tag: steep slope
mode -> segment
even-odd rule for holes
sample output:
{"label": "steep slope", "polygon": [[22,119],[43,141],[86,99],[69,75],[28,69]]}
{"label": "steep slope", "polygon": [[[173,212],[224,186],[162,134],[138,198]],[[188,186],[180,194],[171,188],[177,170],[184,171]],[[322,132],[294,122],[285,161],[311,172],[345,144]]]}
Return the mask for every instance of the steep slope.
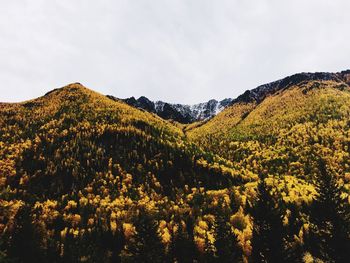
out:
{"label": "steep slope", "polygon": [[[213,201],[218,196],[231,200],[236,195],[233,186],[252,180],[248,176],[244,178],[238,167],[222,158],[203,151],[185,139],[182,131],[154,114],[139,110],[122,102],[112,100],[77,83],[49,92],[43,97],[22,103],[10,104],[0,103],[0,260],[7,257],[15,262],[21,262],[35,258],[35,262],[46,262],[49,256],[52,262],[114,262],[130,255],[121,251],[132,242],[138,220],[146,213],[150,213],[157,221],[164,245],[168,247],[171,241],[170,234],[176,226],[175,218],[193,222],[192,229],[211,217],[207,216],[215,209]],[[198,230],[195,234],[198,249],[203,251],[205,236]]]}
{"label": "steep slope", "polygon": [[[238,98],[233,104],[215,117],[202,125],[187,130],[187,135],[205,150],[214,152],[234,162],[239,162],[241,166],[251,171],[255,174],[266,173],[280,177],[289,175],[312,181],[317,171],[317,161],[320,157],[326,160],[330,168],[336,171],[337,176],[347,182],[349,181],[349,168],[346,164],[350,159],[348,150],[350,131],[349,121],[350,113],[350,90],[347,79],[348,72],[334,74],[299,74],[274,83],[262,86],[250,92],[248,96]],[[350,189],[348,184],[345,189]]]}
{"label": "steep slope", "polygon": [[[73,84],[61,89],[55,90],[38,99],[18,104],[2,104],[0,109],[2,157],[2,181],[8,186],[15,187],[16,191],[27,190],[32,194],[48,197],[52,197],[80,189],[99,172],[106,172],[109,162],[134,175],[136,183],[142,183],[147,179],[148,173],[156,175],[167,194],[174,185],[181,186],[185,184],[194,185],[201,183],[201,179],[196,179],[196,169],[192,164],[194,159],[199,159],[202,153],[192,146],[184,141],[182,131],[155,115],[140,111],[121,102],[113,101],[78,84]],[[10,150],[16,153],[13,160],[9,160],[7,156]],[[215,185],[221,184],[219,179]]]}
{"label": "steep slope", "polygon": [[[292,253],[291,261],[298,261],[309,248],[307,241],[313,222],[319,220],[318,215],[312,214],[314,201],[319,195],[320,163],[326,162],[323,172],[335,176],[339,193],[336,202],[345,206],[350,203],[350,99],[349,72],[334,74],[298,74],[253,90],[234,100],[232,104],[212,119],[187,125],[173,124],[146,110],[140,110],[125,103],[90,90],[77,83],[50,92],[40,98],[17,104],[0,103],[0,261],[24,262],[36,259],[32,262],[63,262],[140,262],[144,258],[155,258],[154,262],[179,262],[180,256],[191,262],[216,262],[220,235],[219,229],[227,229],[220,236],[229,236],[230,241],[226,253],[236,252],[238,262],[251,260],[256,223],[254,210],[262,201],[261,188],[263,181],[268,202],[263,206],[265,210],[273,209],[280,210],[276,224],[284,227],[280,230],[287,253]],[[140,254],[140,249],[148,248]],[[346,238],[350,233],[344,232]]]}
{"label": "steep slope", "polygon": [[[167,103],[162,101],[158,101],[154,102],[143,96],[139,97],[141,98],[136,99],[133,97],[121,100],[134,107],[146,110],[146,111],[154,113],[166,120],[173,120],[185,124],[192,123],[198,121],[206,120],[211,118],[220,112],[225,108],[231,104],[232,100],[228,98],[220,101],[215,100],[211,100],[207,102],[192,105],[176,104]],[[107,96],[110,98],[115,100],[119,100],[112,96]]]}
{"label": "steep slope", "polygon": [[240,102],[255,102],[259,103],[265,99],[266,97],[275,93],[304,82],[317,81],[325,81],[344,82],[350,85],[350,70],[348,70],[337,73],[320,72],[314,73],[298,73],[276,81],[259,86],[256,88],[251,90],[247,90],[244,94],[240,95],[237,99],[233,100],[233,104]]}

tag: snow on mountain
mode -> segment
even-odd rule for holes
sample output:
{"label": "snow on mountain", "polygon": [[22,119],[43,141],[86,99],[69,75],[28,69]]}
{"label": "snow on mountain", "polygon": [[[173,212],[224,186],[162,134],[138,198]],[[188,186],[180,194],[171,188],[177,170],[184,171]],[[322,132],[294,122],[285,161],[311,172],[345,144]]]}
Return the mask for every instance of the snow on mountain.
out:
{"label": "snow on mountain", "polygon": [[255,101],[255,102],[259,103],[264,100],[267,96],[272,94],[278,91],[286,89],[292,86],[303,82],[312,81],[325,81],[329,80],[339,82],[344,82],[350,85],[350,70],[340,72],[336,73],[320,72],[312,73],[298,73],[276,81],[258,86],[256,89],[248,90],[241,95],[237,98],[232,101],[232,103],[241,102],[251,102]]}
{"label": "snow on mountain", "polygon": [[132,106],[154,113],[165,119],[171,119],[183,123],[191,123],[197,121],[206,120],[211,118],[227,107],[236,103],[240,103],[253,102],[260,103],[268,96],[276,92],[298,84],[302,82],[316,80],[322,81],[329,80],[340,82],[344,82],[350,85],[350,70],[335,73],[320,72],[312,73],[298,73],[276,81],[262,85],[261,85],[254,89],[248,90],[234,100],[229,98],[219,101],[213,99],[206,102],[192,105],[166,103],[162,101],[156,101],[154,102],[143,96],[137,99],[133,97],[125,99],[118,99],[112,96],[107,96],[114,100],[121,100]]}
{"label": "snow on mountain", "polygon": [[[133,97],[125,99],[121,99],[125,102],[130,105],[156,114],[165,119],[171,119],[177,121],[181,123],[191,123],[197,121],[205,120],[211,118],[217,114],[221,111],[233,101],[229,98],[221,101],[213,100],[206,102],[192,105],[180,104],[174,104],[168,103],[161,101],[151,101],[145,97],[141,97],[137,99]],[[111,98],[113,96],[108,96]]]}

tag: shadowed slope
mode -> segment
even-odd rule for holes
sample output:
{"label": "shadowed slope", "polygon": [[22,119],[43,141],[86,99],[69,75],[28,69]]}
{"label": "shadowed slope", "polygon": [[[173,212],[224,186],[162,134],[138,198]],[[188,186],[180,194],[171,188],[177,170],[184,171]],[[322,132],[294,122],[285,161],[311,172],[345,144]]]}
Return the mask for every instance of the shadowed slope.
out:
{"label": "shadowed slope", "polygon": [[200,159],[203,153],[194,146],[184,140],[181,130],[155,115],[135,109],[122,102],[114,101],[102,95],[88,89],[79,84],[73,84],[53,91],[40,98],[22,103],[10,104],[2,104],[0,111],[0,118],[1,126],[0,131],[2,148],[0,152],[2,159],[1,165],[2,171],[1,177],[2,187],[11,186],[17,192],[48,197],[55,197],[73,191],[78,191],[83,188],[100,173],[105,173],[110,165],[119,167],[135,176],[134,180],[136,184],[143,184],[152,178],[159,180],[162,190],[166,194],[170,194],[174,186],[209,184],[213,187],[218,187],[232,178],[222,176],[219,172],[209,177],[209,173],[196,166],[196,159]]}

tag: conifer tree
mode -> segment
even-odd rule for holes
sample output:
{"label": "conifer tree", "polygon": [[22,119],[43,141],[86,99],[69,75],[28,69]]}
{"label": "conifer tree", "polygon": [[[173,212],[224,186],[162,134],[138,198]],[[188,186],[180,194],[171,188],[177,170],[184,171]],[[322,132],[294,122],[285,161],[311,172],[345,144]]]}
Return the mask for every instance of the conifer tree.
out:
{"label": "conifer tree", "polygon": [[125,238],[123,230],[120,226],[115,234],[111,233],[111,238],[109,243],[111,248],[112,254],[111,258],[111,262],[116,263],[122,262],[121,261],[121,257],[120,255],[123,248],[125,244]]}
{"label": "conifer tree", "polygon": [[324,159],[319,159],[319,172],[316,181],[316,186],[318,191],[318,195],[312,206],[310,218],[310,233],[307,242],[307,247],[313,255],[328,262],[349,262],[350,254],[350,218],[349,207],[346,201],[341,199],[341,187],[338,183],[335,176],[328,173]]}
{"label": "conifer tree", "polygon": [[43,250],[40,245],[41,238],[37,232],[33,223],[32,220],[31,206],[27,205],[22,205],[24,206],[20,207],[15,217],[15,229],[13,233],[10,241],[10,245],[8,251],[8,256],[13,259],[14,262],[22,263],[23,262],[44,262],[42,255],[43,255]]}
{"label": "conifer tree", "polygon": [[70,233],[67,233],[64,239],[63,244],[63,250],[62,261],[65,262],[76,262],[79,260],[80,256],[80,249],[82,248],[82,244]]}
{"label": "conifer tree", "polygon": [[158,223],[152,216],[149,212],[144,209],[141,209],[139,215],[134,224],[136,229],[136,233],[132,238],[127,245],[127,247],[122,256],[122,262],[132,262],[155,263],[160,263],[164,262],[165,256],[165,249],[160,237],[158,233]]}
{"label": "conifer tree", "polygon": [[303,222],[301,219],[302,216],[298,207],[296,204],[289,204],[288,208],[289,212],[288,221],[288,225],[286,226],[285,235],[286,242],[285,259],[284,263],[285,262],[295,263],[296,262],[302,262],[302,257],[305,251],[302,243],[298,241],[296,241],[295,236],[298,236],[301,228],[302,228]]}
{"label": "conifer tree", "polygon": [[55,241],[59,239],[57,234],[53,238],[48,236],[47,243],[45,254],[45,260],[46,260],[53,263],[56,262],[60,262],[61,258],[60,255],[59,246],[59,242]]}
{"label": "conifer tree", "polygon": [[251,257],[252,262],[284,262],[284,253],[283,222],[283,215],[281,205],[278,205],[273,196],[271,195],[264,178],[261,178],[258,184],[257,193],[257,200],[253,208],[251,213],[253,217],[254,225],[253,223],[252,253]]}
{"label": "conifer tree", "polygon": [[[240,249],[239,249],[236,235],[232,231],[231,226],[229,223],[229,219],[230,211],[228,207],[224,206],[224,207],[216,212],[214,230],[215,228],[215,243],[214,243],[216,250],[215,257],[216,255],[216,261],[224,263],[225,262],[238,262],[241,257]],[[219,207],[223,206],[223,201],[219,202]]]}
{"label": "conifer tree", "polygon": [[195,254],[196,249],[195,244],[193,239],[184,228],[182,223],[181,220],[177,220],[178,222],[176,223],[177,227],[177,231],[174,231],[172,237],[172,241],[170,250],[169,255],[170,253],[170,259],[172,262],[187,263],[192,263],[195,257],[196,252]]}
{"label": "conifer tree", "polygon": [[107,262],[107,258],[106,253],[108,246],[112,244],[111,243],[107,243],[106,240],[108,233],[111,233],[104,228],[102,221],[98,219],[95,228],[88,235],[84,235],[83,242],[79,242],[81,243],[85,243],[89,246],[90,244],[88,253],[91,260],[92,261],[98,263]]}
{"label": "conifer tree", "polygon": [[200,262],[207,263],[214,263],[215,261],[215,257],[214,252],[215,248],[213,243],[210,239],[209,241],[209,236],[208,231],[206,231],[205,236],[205,242],[204,251],[202,255],[201,254]]}

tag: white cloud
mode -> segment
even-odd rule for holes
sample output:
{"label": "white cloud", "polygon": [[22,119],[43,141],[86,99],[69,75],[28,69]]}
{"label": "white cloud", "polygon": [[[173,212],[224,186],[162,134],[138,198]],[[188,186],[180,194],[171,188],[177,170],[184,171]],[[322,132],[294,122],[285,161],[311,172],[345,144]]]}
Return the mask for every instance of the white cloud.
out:
{"label": "white cloud", "polygon": [[223,0],[219,1],[205,0],[117,0],[94,1],[90,0],[58,0],[54,1],[34,0],[13,0],[0,2],[0,101],[19,101],[39,96],[52,89],[77,81],[102,93],[123,97],[145,95],[151,98],[173,102],[194,103],[214,98],[235,97],[247,89],[300,71],[336,71],[349,68],[350,55],[348,29],[348,13],[350,2],[345,0],[290,0]]}

